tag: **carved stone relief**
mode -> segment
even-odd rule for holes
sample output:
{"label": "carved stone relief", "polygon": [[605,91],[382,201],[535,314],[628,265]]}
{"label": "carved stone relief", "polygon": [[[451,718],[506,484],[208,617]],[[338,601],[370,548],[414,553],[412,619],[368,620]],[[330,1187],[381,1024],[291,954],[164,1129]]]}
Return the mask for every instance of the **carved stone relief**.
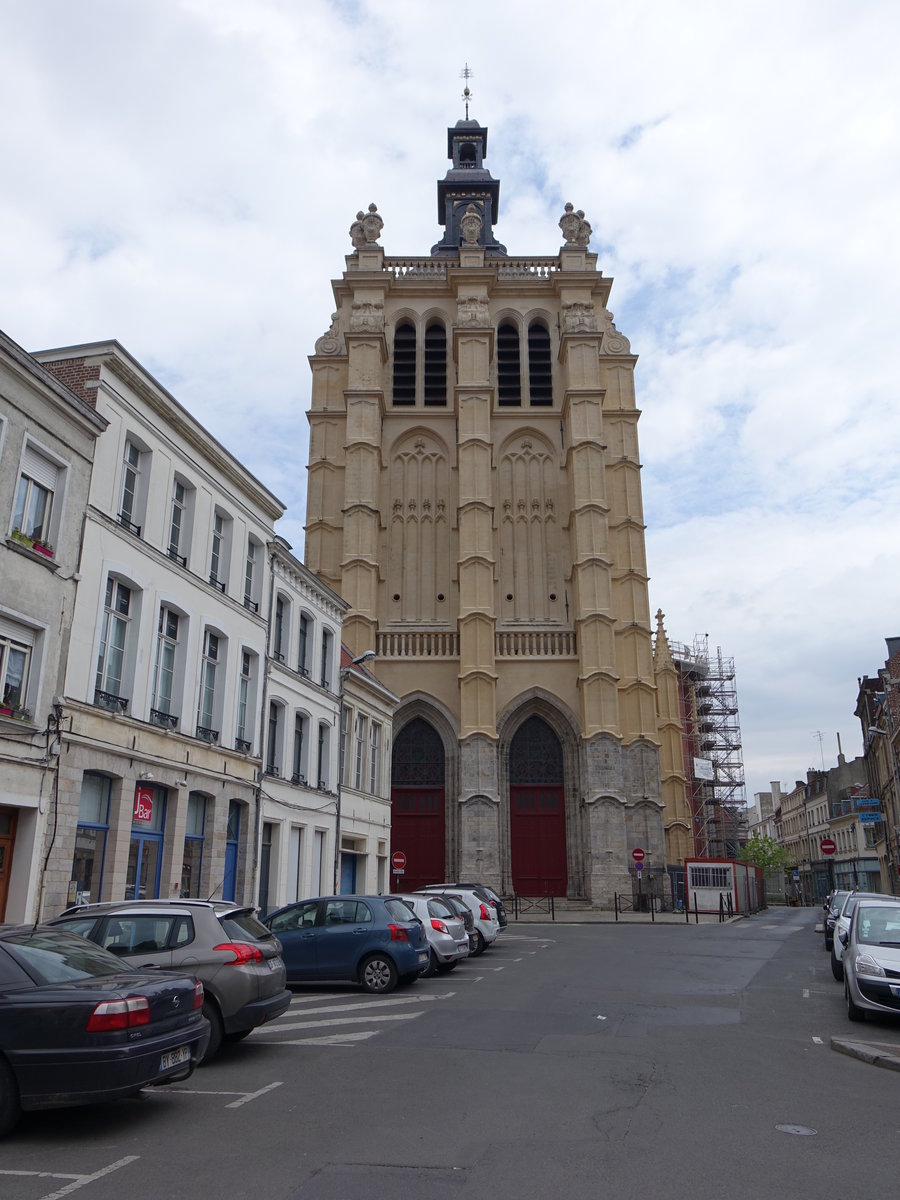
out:
{"label": "carved stone relief", "polygon": [[566,244],[588,246],[592,231],[590,223],[586,220],[583,210],[574,211],[574,206],[570,203],[566,203],[564,213],[559,222],[559,226],[562,231]]}
{"label": "carved stone relief", "polygon": [[315,342],[315,353],[321,355],[333,355],[345,353],[345,345],[340,325],[339,315],[336,311],[332,315],[330,329]]}

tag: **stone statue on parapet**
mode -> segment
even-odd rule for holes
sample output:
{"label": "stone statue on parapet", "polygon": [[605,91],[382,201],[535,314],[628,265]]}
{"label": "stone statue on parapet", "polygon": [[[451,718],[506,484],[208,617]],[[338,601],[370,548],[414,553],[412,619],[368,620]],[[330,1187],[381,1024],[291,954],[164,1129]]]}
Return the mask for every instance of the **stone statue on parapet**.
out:
{"label": "stone statue on parapet", "polygon": [[585,218],[584,210],[574,210],[574,206],[570,203],[566,203],[564,213],[559,222],[559,226],[562,231],[566,244],[571,245],[587,246],[590,240],[592,229],[590,224]]}
{"label": "stone statue on parapet", "polygon": [[372,202],[368,207],[368,212],[359,211],[349,231],[353,247],[358,248],[376,244],[383,228],[383,221],[377,211],[377,206]]}

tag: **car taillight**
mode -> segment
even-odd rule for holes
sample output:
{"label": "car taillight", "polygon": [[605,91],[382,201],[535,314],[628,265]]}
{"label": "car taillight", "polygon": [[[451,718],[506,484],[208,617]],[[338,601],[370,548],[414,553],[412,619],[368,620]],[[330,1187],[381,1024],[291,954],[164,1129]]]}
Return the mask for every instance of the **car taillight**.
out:
{"label": "car taillight", "polygon": [[196,1010],[202,1008],[204,997],[204,989],[201,981],[197,980],[195,983],[193,1009]]}
{"label": "car taillight", "polygon": [[404,926],[392,923],[390,923],[388,927],[391,933],[391,941],[409,941],[409,935],[407,930]]}
{"label": "car taillight", "polygon": [[101,1002],[96,1005],[86,1025],[86,1032],[107,1032],[121,1030],[150,1023],[150,1007],[147,997],[134,996],[123,1000]]}
{"label": "car taillight", "polygon": [[246,943],[221,943],[214,947],[214,951],[230,951],[235,957],[230,963],[224,965],[239,965],[264,961],[264,957],[260,949],[254,945]]}
{"label": "car taillight", "polygon": [[490,914],[487,908],[482,901],[480,904],[480,919],[486,921],[490,921]]}
{"label": "car taillight", "polygon": [[431,918],[431,924],[432,928],[442,933],[449,934],[449,930],[444,921],[436,918]]}

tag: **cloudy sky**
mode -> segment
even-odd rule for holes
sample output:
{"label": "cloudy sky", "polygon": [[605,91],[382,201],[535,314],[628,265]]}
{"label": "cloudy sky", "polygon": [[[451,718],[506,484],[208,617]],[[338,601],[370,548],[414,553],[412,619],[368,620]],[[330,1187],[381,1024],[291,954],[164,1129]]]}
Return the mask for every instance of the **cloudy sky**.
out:
{"label": "cloudy sky", "polygon": [[434,183],[446,172],[446,128],[462,116],[460,70],[467,61],[474,73],[472,114],[490,128],[488,165],[502,184],[498,236],[514,255],[555,254],[564,202],[586,210],[601,270],[615,279],[610,307],[640,357],[637,374],[652,609],[663,608],[669,637],[692,645],[696,636],[735,660],[748,795],[835,762],[838,732],[848,758],[862,751],[854,710],[857,678],[884,665],[884,637],[900,634],[898,541],[900,337],[900,170],[896,49],[900,42],[900,6],[893,0],[596,1],[560,9],[531,0],[466,5],[400,0],[0,0],[0,328],[29,350],[115,337],[287,504],[281,532],[302,552],[309,374],[306,357],[331,321],[330,280],[341,273],[355,211],[375,200],[386,224],[382,240],[388,254],[422,256],[439,237]]}

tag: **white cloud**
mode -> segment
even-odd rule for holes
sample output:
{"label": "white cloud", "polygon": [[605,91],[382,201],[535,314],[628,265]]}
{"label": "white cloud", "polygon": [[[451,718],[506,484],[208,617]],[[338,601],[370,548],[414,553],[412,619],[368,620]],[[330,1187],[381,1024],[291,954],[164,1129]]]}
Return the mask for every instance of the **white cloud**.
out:
{"label": "white cloud", "polygon": [[651,595],[678,641],[704,632],[736,662],[750,791],[800,776],[820,759],[815,729],[826,731],[826,763],[839,729],[848,755],[860,749],[852,715],[857,675],[874,671],[884,659],[883,636],[900,632],[894,617],[900,570],[883,532],[898,501],[897,417],[900,163],[895,59],[900,11],[888,0],[852,7],[831,1],[598,4],[554,12],[535,0],[502,0],[477,11],[477,32],[436,3],[303,0],[165,0],[152,4],[0,0],[0,144],[5,180],[0,200],[0,327],[31,349],[116,336],[289,506],[282,529],[299,550],[305,500],[307,355],[331,321],[330,279],[340,275],[354,213],[374,199],[385,221],[383,242],[391,255],[422,255],[439,239],[434,182],[446,171],[445,130],[462,114],[460,69],[467,58],[474,71],[472,113],[490,127],[488,166],[502,182],[498,236],[513,254],[555,254],[561,240],[556,222],[567,199],[588,213],[604,273],[615,275],[611,306],[640,359],[637,375]]}

